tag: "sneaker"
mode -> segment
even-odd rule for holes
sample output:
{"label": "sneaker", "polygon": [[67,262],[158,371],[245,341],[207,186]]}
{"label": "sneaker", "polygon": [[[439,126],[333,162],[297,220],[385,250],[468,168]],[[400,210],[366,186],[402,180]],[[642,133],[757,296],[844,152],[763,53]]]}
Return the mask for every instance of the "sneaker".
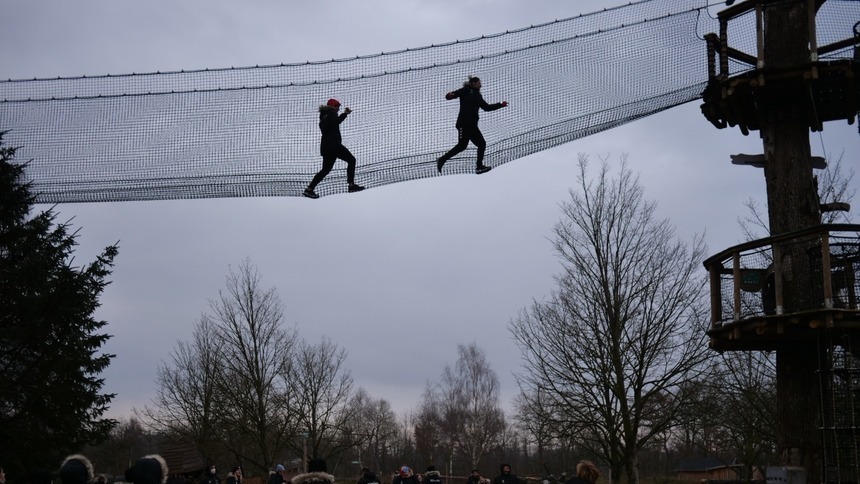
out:
{"label": "sneaker", "polygon": [[308,188],[303,191],[303,196],[309,198],[314,199],[318,199],[319,195],[315,193],[315,191],[311,189]]}
{"label": "sneaker", "polygon": [[445,163],[445,162],[441,157],[436,160],[437,169],[440,174],[442,171],[442,169]]}
{"label": "sneaker", "polygon": [[350,193],[359,192],[365,189],[365,187],[355,184],[349,184],[348,188],[348,192]]}
{"label": "sneaker", "polygon": [[476,167],[475,173],[478,174],[482,174],[488,172],[492,169],[492,167],[484,165],[480,165]]}

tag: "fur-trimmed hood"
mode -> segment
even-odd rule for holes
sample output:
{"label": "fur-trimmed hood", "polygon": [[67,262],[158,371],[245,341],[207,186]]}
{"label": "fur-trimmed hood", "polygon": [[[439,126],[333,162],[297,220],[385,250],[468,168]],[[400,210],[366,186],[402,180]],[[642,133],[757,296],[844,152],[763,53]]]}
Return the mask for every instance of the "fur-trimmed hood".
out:
{"label": "fur-trimmed hood", "polygon": [[85,484],[92,481],[94,477],[94,472],[93,467],[88,458],[80,454],[74,454],[66,457],[60,467],[59,474],[60,479],[63,484]]}
{"label": "fur-trimmed hood", "polygon": [[431,476],[441,476],[441,475],[440,471],[432,470],[434,471],[428,471],[424,473],[425,478],[426,477]]}
{"label": "fur-trimmed hood", "polygon": [[152,454],[141,458],[136,461],[133,466],[126,470],[125,475],[125,481],[134,484],[165,484],[169,474],[168,467],[165,460],[159,454]]}
{"label": "fur-trimmed hood", "polygon": [[290,479],[291,484],[334,484],[335,478],[333,475],[326,472],[307,472],[309,473],[299,474]]}

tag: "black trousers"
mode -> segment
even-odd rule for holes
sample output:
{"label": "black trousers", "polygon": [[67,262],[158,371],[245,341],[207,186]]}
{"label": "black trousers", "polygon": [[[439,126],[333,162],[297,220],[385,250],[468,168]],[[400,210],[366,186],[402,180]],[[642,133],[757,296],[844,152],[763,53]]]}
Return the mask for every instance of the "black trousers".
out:
{"label": "black trousers", "polygon": [[355,173],[356,169],[356,159],[345,146],[341,145],[334,152],[323,155],[323,164],[322,168],[314,177],[308,187],[309,190],[314,190],[317,185],[328,175],[333,168],[337,159],[341,159],[347,163],[347,180],[349,184],[354,184]]}
{"label": "black trousers", "polygon": [[446,162],[450,159],[466,149],[470,140],[477,148],[477,166],[482,166],[483,162],[484,154],[486,147],[486,142],[482,134],[477,125],[472,126],[458,127],[458,143],[450,150],[441,157],[442,162]]}

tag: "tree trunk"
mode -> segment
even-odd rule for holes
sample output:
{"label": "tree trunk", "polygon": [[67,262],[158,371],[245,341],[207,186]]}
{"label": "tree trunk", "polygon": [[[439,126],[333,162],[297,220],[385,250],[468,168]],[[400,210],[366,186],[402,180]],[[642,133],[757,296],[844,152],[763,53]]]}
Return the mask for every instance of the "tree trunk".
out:
{"label": "tree trunk", "polygon": [[[820,223],[818,200],[811,167],[808,125],[799,102],[804,93],[798,92],[778,97],[772,95],[762,109],[762,135],[766,160],[764,169],[767,187],[769,221],[771,234],[775,235],[815,225]],[[819,404],[820,389],[816,374],[818,367],[818,343],[814,341],[784,342],[777,351],[777,444],[785,465],[801,465],[807,469],[808,483],[820,483],[822,449]],[[798,0],[793,2],[772,2],[765,7],[764,69],[794,66],[809,62],[808,13],[806,0]],[[785,253],[794,260],[790,270],[796,274],[786,274],[783,284],[786,307],[797,306],[803,291],[797,283],[809,277],[799,277],[801,271],[809,271],[809,265],[803,263],[805,255],[803,248],[786,249]]]}

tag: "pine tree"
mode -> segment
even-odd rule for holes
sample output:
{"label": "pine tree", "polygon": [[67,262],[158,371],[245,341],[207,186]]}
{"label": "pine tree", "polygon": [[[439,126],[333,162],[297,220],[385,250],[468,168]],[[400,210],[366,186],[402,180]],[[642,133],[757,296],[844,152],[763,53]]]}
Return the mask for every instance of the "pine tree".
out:
{"label": "pine tree", "polygon": [[117,252],[117,245],[107,247],[92,263],[80,268],[73,266],[73,252],[78,231],[70,232],[68,224],[55,224],[56,214],[50,209],[30,216],[36,197],[31,191],[32,185],[24,179],[26,163],[13,163],[16,149],[3,144],[4,133],[0,132],[0,462],[13,482],[35,469],[56,470],[64,456],[105,438],[117,422],[103,417],[114,395],[101,393],[104,381],[99,375],[106,369],[114,355],[101,353],[100,349],[111,336],[99,332],[107,323],[93,318]]}

